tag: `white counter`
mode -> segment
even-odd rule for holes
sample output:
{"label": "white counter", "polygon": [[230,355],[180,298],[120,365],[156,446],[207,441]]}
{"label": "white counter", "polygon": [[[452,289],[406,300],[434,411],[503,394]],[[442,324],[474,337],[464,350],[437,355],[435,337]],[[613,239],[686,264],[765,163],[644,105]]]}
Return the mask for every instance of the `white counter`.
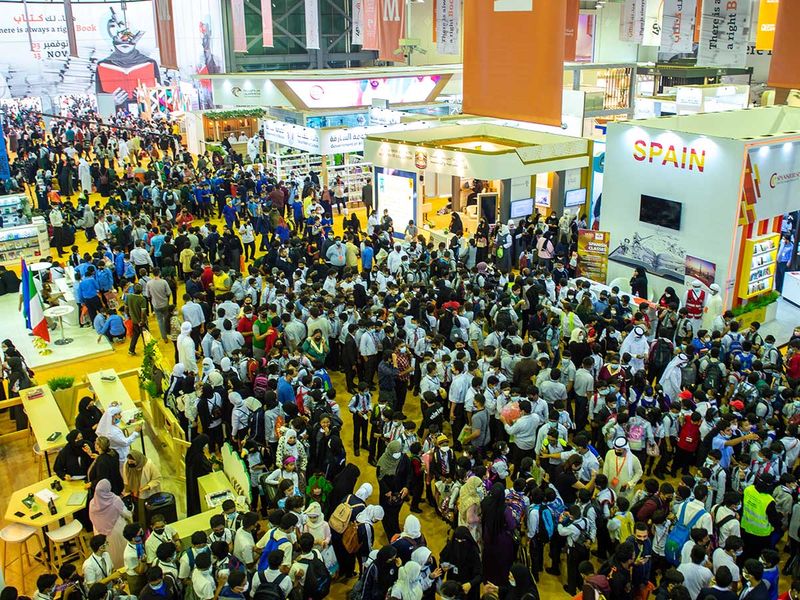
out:
{"label": "white counter", "polygon": [[782,294],[783,298],[795,305],[800,307],[800,272],[796,271],[792,272],[786,272],[783,283]]}

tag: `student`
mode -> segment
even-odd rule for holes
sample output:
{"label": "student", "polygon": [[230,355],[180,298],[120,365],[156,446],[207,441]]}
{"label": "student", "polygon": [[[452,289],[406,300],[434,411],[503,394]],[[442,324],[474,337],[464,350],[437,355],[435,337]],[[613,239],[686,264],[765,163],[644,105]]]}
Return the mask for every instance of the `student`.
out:
{"label": "student", "polygon": [[180,581],[188,583],[191,578],[195,563],[198,556],[210,552],[207,535],[204,531],[195,531],[191,537],[191,547],[187,548],[180,557],[178,573]]}
{"label": "student", "polygon": [[123,555],[123,562],[129,591],[133,595],[138,595],[145,584],[144,574],[147,568],[145,552],[143,541],[143,531],[140,523],[129,523],[124,527],[123,536],[127,542]]}
{"label": "student", "polygon": [[231,571],[225,584],[220,592],[219,597],[220,600],[245,600],[245,593],[248,588],[247,573],[243,571]]}
{"label": "student", "polygon": [[210,516],[210,524],[211,532],[209,538],[209,543],[212,544],[216,542],[223,542],[228,545],[229,550],[233,548],[234,532],[226,526],[226,517],[222,514]]}
{"label": "student", "polygon": [[691,556],[691,561],[687,563],[683,563],[678,567],[678,571],[682,573],[684,577],[684,584],[693,600],[697,599],[702,588],[709,586],[713,576],[711,570],[704,566],[706,559],[706,554],[705,549],[701,546],[696,546],[692,549]]}
{"label": "student", "polygon": [[[287,598],[293,587],[292,581],[289,576],[283,572],[282,567],[286,565],[286,557],[282,550],[278,549],[270,552],[267,558],[268,562],[267,569],[256,571],[252,579],[251,588],[254,595],[259,592],[263,585],[264,589],[279,588],[283,593],[283,597]],[[289,556],[289,564],[291,564],[291,556]]]}
{"label": "student", "polygon": [[175,583],[171,578],[165,577],[160,567],[156,566],[151,566],[147,571],[145,575],[147,583],[139,594],[139,600],[179,600],[179,590],[176,588]]}
{"label": "student", "polygon": [[107,549],[107,540],[105,535],[94,535],[90,540],[89,545],[92,553],[83,563],[82,570],[86,586],[90,587],[96,582],[109,583],[113,579],[120,576],[118,572],[113,568],[111,557]]}
{"label": "student", "polygon": [[255,551],[255,534],[258,529],[258,523],[259,519],[257,514],[253,512],[249,512],[244,514],[241,528],[235,532],[233,547],[233,554],[249,569],[253,567],[257,558]]}
{"label": "student", "polygon": [[155,561],[157,548],[163,543],[170,542],[174,543],[176,547],[180,547],[180,540],[175,530],[166,524],[166,520],[162,514],[158,513],[152,515],[151,520],[151,529],[150,534],[145,542],[146,560],[149,565],[153,565]]}
{"label": "student", "polygon": [[203,552],[197,556],[191,577],[191,585],[194,596],[199,600],[217,600],[222,589],[225,584],[227,579],[226,575],[221,576],[216,582],[212,574],[212,558],[210,552]]}

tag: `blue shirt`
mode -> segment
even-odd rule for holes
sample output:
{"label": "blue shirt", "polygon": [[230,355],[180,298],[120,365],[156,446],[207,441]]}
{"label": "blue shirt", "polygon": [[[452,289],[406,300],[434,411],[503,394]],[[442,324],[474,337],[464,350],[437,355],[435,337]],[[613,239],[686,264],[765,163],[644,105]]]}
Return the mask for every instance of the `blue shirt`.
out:
{"label": "blue shirt", "polygon": [[92,277],[84,277],[81,281],[78,287],[81,298],[85,301],[86,300],[97,296],[99,292],[99,287],[96,280]]}
{"label": "blue shirt", "polygon": [[277,399],[279,404],[282,405],[288,403],[295,403],[295,394],[291,384],[283,376],[278,380],[277,389]]}
{"label": "blue shirt", "polygon": [[153,249],[155,257],[161,257],[161,248],[165,241],[165,237],[161,234],[157,234],[151,238],[151,245]]}
{"label": "blue shirt", "polygon": [[725,443],[731,438],[726,438],[719,434],[712,439],[712,449],[719,449],[722,455],[719,464],[724,469],[728,469],[734,452],[732,446],[726,446]]}
{"label": "blue shirt", "polygon": [[99,289],[104,292],[111,290],[114,282],[113,275],[110,269],[105,268],[97,271],[95,276]]}
{"label": "blue shirt", "polygon": [[363,270],[367,271],[371,270],[373,261],[374,251],[372,247],[366,246],[362,251],[361,255],[362,261],[362,266]]}
{"label": "blue shirt", "polygon": [[104,325],[102,330],[98,333],[105,334],[110,333],[111,336],[118,337],[125,336],[127,332],[125,327],[124,322],[120,316],[116,314],[109,316]]}
{"label": "blue shirt", "polygon": [[106,324],[106,317],[102,313],[98,313],[95,318],[93,322],[93,326],[95,330],[98,334],[102,334],[104,328]]}

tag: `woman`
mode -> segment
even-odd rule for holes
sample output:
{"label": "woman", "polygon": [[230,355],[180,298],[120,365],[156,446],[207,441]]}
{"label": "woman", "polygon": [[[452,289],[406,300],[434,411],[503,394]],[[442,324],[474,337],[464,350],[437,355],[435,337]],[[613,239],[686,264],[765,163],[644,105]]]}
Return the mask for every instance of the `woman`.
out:
{"label": "woman", "polygon": [[[332,530],[331,541],[339,564],[340,574],[344,579],[348,579],[354,575],[356,556],[348,552],[343,545],[342,534]],[[373,491],[373,487],[370,483],[365,483],[360,486],[356,492],[343,498],[342,502],[347,502],[351,509],[351,519],[357,523],[362,523],[358,519],[362,512],[368,508],[367,503]],[[379,518],[371,522],[376,522],[383,518],[383,509],[381,509]],[[359,560],[367,556],[365,553]]]}
{"label": "woman", "polygon": [[411,560],[420,565],[420,570],[419,581],[423,591],[423,600],[435,600],[435,595],[440,583],[440,579],[443,573],[442,569],[438,567],[431,551],[426,546],[415,549],[411,556]]}
{"label": "woman", "polygon": [[646,273],[643,267],[636,267],[634,270],[634,274],[630,280],[631,291],[633,295],[644,299],[648,299],[648,281]]}
{"label": "woman", "polygon": [[426,545],[426,541],[421,529],[421,525],[419,519],[413,515],[408,515],[404,522],[403,530],[396,539],[392,540],[391,543],[398,551],[398,555],[403,563],[405,563],[411,560],[411,553],[418,547]]}
{"label": "woman", "polygon": [[676,293],[673,287],[667,286],[664,291],[659,300],[659,304],[661,308],[666,308],[672,304],[679,309],[681,303],[679,297]]}
{"label": "woman", "polygon": [[120,465],[126,460],[129,453],[131,444],[140,437],[142,426],[140,425],[135,426],[133,433],[126,435],[120,426],[122,419],[122,408],[118,405],[110,405],[103,415],[97,427],[96,432],[98,436],[102,436],[107,438],[111,446],[118,454]]}
{"label": "woman", "polygon": [[84,396],[79,402],[78,414],[75,420],[75,426],[77,430],[81,432],[83,439],[93,445],[97,437],[96,430],[103,415],[102,411],[97,407],[95,398],[90,396]]}
{"label": "woman", "polygon": [[111,557],[113,566],[117,568],[123,566],[123,554],[127,543],[123,536],[124,527],[131,519],[131,513],[126,508],[121,498],[112,491],[110,482],[106,479],[102,479],[97,484],[94,496],[89,505],[89,514],[95,535],[105,535],[108,543],[108,551]]}
{"label": "woman", "polygon": [[137,518],[141,521],[145,520],[144,501],[161,491],[161,474],[155,463],[141,453],[135,450],[131,450],[124,465],[123,472],[124,494],[132,496],[135,501],[136,512]]}
{"label": "woman", "polygon": [[92,460],[90,447],[79,430],[71,430],[66,437],[66,444],[59,452],[56,458],[53,466],[53,470],[62,480],[85,479]]}
{"label": "woman", "polygon": [[453,234],[459,237],[463,236],[464,228],[459,212],[453,211],[451,214],[451,218],[448,230]]}
{"label": "woman", "polygon": [[383,508],[378,505],[369,505],[361,511],[355,519],[358,528],[357,530],[360,547],[358,551],[359,572],[363,571],[363,565],[372,551],[376,540],[375,529],[375,525],[384,518],[385,514]]}
{"label": "woman", "polygon": [[592,350],[587,338],[586,332],[581,328],[576,327],[571,331],[568,347],[570,353],[570,357],[574,365],[581,367],[584,358],[592,356]]}
{"label": "woman", "polygon": [[481,540],[481,514],[480,510],[485,488],[480,478],[472,475],[464,484],[460,490],[458,498],[458,526],[467,528],[470,533],[471,538],[480,548]]}
{"label": "woman", "polygon": [[480,586],[482,579],[482,567],[479,547],[466,527],[458,527],[440,555],[440,564],[445,565],[443,568],[445,572],[447,581],[455,581],[462,585],[465,600],[478,600],[480,596]]}
{"label": "woman", "polygon": [[197,481],[200,477],[210,474],[213,469],[208,453],[209,437],[204,434],[200,434],[193,439],[185,457],[186,494],[187,516],[192,516],[201,512],[201,508],[198,483]]}
{"label": "woman", "polygon": [[483,525],[483,541],[485,550],[483,554],[483,573],[484,579],[495,584],[501,584],[508,580],[509,568],[516,554],[516,547],[513,534],[517,524],[511,508],[507,506],[505,500],[504,485],[498,482],[493,485],[489,494],[481,503],[481,509]]}
{"label": "woman", "polygon": [[514,563],[511,567],[507,583],[499,586],[489,586],[489,591],[491,592],[496,590],[499,600],[539,600],[540,597],[537,586],[531,575],[529,568],[524,565],[519,563]]}
{"label": "woman", "polygon": [[488,257],[489,233],[489,227],[485,218],[481,218],[478,225],[474,238],[477,250],[476,251],[476,264],[486,262]]}
{"label": "woman", "polygon": [[416,562],[411,561],[399,568],[397,580],[392,589],[389,597],[393,600],[421,600],[423,596],[423,590],[419,580],[421,568]]}
{"label": "woman", "polygon": [[387,538],[391,540],[394,535],[400,532],[399,515],[403,502],[409,491],[411,481],[412,471],[410,460],[403,454],[401,444],[397,439],[387,445],[386,449],[377,464],[377,477],[379,485],[379,492],[380,504],[383,508],[385,513],[383,525]]}
{"label": "woman", "polygon": [[89,468],[89,482],[92,486],[91,489],[95,489],[100,481],[107,479],[111,484],[111,490],[116,494],[121,494],[125,486],[119,466],[119,456],[116,451],[111,447],[111,443],[107,437],[99,436],[94,443],[94,449],[97,454],[92,464]]}
{"label": "woman", "polygon": [[318,502],[312,502],[304,512],[306,519],[303,528],[303,532],[312,534],[314,538],[314,546],[323,552],[330,544],[331,538],[331,531],[329,526],[324,517],[321,506]]}
{"label": "woman", "polygon": [[577,501],[578,490],[587,489],[591,491],[594,489],[594,481],[596,473],[593,474],[591,479],[586,485],[579,481],[579,475],[583,465],[583,459],[580,454],[571,454],[563,464],[555,468],[554,479],[553,484],[566,506],[573,504]]}
{"label": "woman", "polygon": [[[20,391],[26,389],[33,387],[33,383],[29,375],[28,370],[21,356],[7,356],[3,364],[4,375],[8,382],[9,397],[18,397]],[[16,430],[21,431],[27,428],[28,424],[28,418],[21,405],[12,407],[11,414],[13,419],[15,420]]]}
{"label": "woman", "polygon": [[297,432],[293,429],[286,429],[283,435],[278,442],[276,453],[276,464],[283,464],[285,458],[292,455],[296,460],[296,469],[299,474],[305,474],[307,467],[308,460],[305,448],[297,439]]}
{"label": "woman", "polygon": [[327,447],[325,453],[324,467],[325,478],[329,481],[334,480],[344,467],[346,462],[346,451],[338,432],[336,430],[327,441]]}
{"label": "woman", "polygon": [[207,436],[210,442],[210,449],[212,453],[222,448],[223,438],[222,418],[223,416],[223,402],[220,393],[216,392],[210,383],[204,383],[201,392],[198,404],[198,414],[202,427],[203,431]]}
{"label": "woman", "polygon": [[356,484],[360,475],[360,470],[356,464],[348,463],[336,477],[332,481],[333,487],[329,497],[329,505],[331,510],[338,506],[348,495],[352,495]]}
{"label": "woman", "polygon": [[303,353],[311,362],[315,369],[321,368],[324,365],[330,349],[328,341],[323,339],[322,332],[320,329],[315,329],[312,334],[312,337],[306,339],[303,343],[301,347]]}
{"label": "woman", "polygon": [[399,561],[396,550],[391,546],[388,545],[381,548],[372,564],[368,568],[364,578],[362,600],[385,600],[388,593],[395,583],[398,576]]}

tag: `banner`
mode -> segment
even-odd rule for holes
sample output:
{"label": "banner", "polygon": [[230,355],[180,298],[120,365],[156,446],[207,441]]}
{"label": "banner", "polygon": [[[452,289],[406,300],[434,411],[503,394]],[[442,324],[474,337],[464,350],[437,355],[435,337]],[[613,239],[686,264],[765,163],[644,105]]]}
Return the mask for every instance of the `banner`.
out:
{"label": "banner", "polygon": [[[71,0],[64,0],[64,8],[70,56],[77,58],[79,57],[77,42],[75,34],[74,17],[71,4]],[[174,39],[173,44],[174,46]]]}
{"label": "banner", "polygon": [[[156,20],[156,32],[162,67],[178,69],[174,30],[173,23],[173,8],[171,0],[156,0],[155,4]],[[71,0],[65,0],[65,8],[71,4]]]}
{"label": "banner", "polygon": [[273,34],[272,4],[272,0],[261,0],[262,26],[262,47],[274,47]]}
{"label": "banner", "polygon": [[756,36],[755,46],[756,50],[772,50],[773,48],[780,0],[760,0],[758,19],[758,26]]}
{"label": "banner", "polygon": [[351,43],[355,45],[363,45],[363,39],[364,18],[363,9],[363,0],[352,0],[351,11],[351,31],[352,35],[351,39]]}
{"label": "banner", "polygon": [[240,53],[247,53],[246,27],[245,23],[244,0],[231,0],[231,16],[233,33],[234,51]]}
{"label": "banner", "polygon": [[578,239],[578,257],[576,277],[585,277],[606,285],[608,273],[608,260],[610,245],[610,233],[605,231],[579,230]]}
{"label": "banner", "polygon": [[697,4],[696,0],[664,0],[661,37],[661,52],[673,54],[688,53],[693,52],[694,24]]}
{"label": "banner", "polygon": [[10,176],[10,170],[5,136],[3,130],[2,123],[0,123],[0,179],[7,180]]}
{"label": "banner", "polygon": [[580,8],[580,0],[567,0],[566,24],[565,31],[565,43],[564,60],[569,62],[576,61],[576,56]]}
{"label": "banner", "polygon": [[208,109],[213,107],[211,81],[194,79],[194,75],[212,74],[225,72],[224,53],[224,38],[222,23],[221,5],[219,0],[173,0],[173,20],[177,54],[177,62],[182,81],[188,82],[198,91],[198,109]]}
{"label": "banner", "polygon": [[378,47],[380,60],[400,62],[405,60],[403,54],[395,54],[400,46],[400,39],[404,37],[405,30],[406,0],[378,0]]}
{"label": "banner", "polygon": [[665,0],[647,0],[645,9],[644,28],[642,45],[647,46],[660,46],[661,39],[662,19],[662,7]]}
{"label": "banner", "polygon": [[624,0],[621,10],[619,37],[621,41],[637,43],[642,43],[644,38],[645,22],[645,18],[647,7],[647,0]]}
{"label": "banner", "polygon": [[444,55],[458,55],[460,51],[461,0],[436,0],[435,5],[436,39],[438,53]]}
{"label": "banner", "polygon": [[703,4],[700,37],[698,51],[697,66],[705,66],[725,68],[746,68],[747,56],[747,41],[750,17],[750,0],[705,0]]}
{"label": "banner", "polygon": [[318,0],[305,0],[305,17],[306,39],[306,49],[320,49],[319,19],[319,7]]}
{"label": "banner", "polygon": [[563,89],[564,34],[566,18],[566,4],[562,2],[511,0],[492,2],[466,0],[464,8],[464,38],[471,41],[464,44],[463,92],[463,109],[465,113],[533,122],[560,127]]}
{"label": "banner", "polygon": [[800,37],[797,30],[797,23],[800,23],[800,2],[784,1],[779,4],[778,16],[773,50],[768,81],[768,85],[784,89],[800,88]]}
{"label": "banner", "polygon": [[363,41],[362,48],[370,50],[379,50],[378,22],[378,12],[380,8],[380,0],[363,0]]}

